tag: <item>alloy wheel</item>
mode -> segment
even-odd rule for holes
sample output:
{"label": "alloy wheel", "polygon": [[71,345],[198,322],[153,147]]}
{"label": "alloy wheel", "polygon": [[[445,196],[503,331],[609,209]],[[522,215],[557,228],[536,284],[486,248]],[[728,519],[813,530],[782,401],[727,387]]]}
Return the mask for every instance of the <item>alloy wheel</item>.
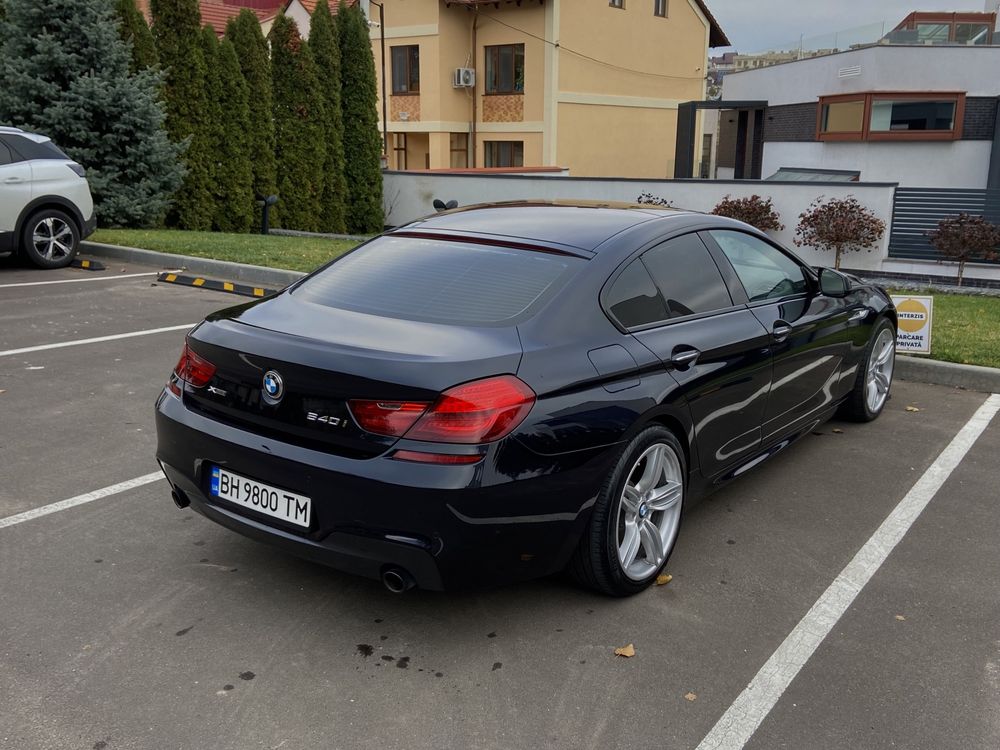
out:
{"label": "alloy wheel", "polygon": [[888,328],[883,328],[874,342],[868,361],[865,385],[865,396],[868,409],[874,415],[882,409],[888,395],[891,384],[894,365],[895,343],[892,331]]}
{"label": "alloy wheel", "polygon": [[645,579],[657,571],[665,561],[674,543],[679,526],[683,496],[683,478],[680,459],[672,447],[663,443],[655,443],[645,450],[635,463],[628,475],[618,505],[616,523],[616,539],[619,563],[627,578],[638,581]]}
{"label": "alloy wheel", "polygon": [[54,217],[47,217],[38,222],[35,226],[32,235],[32,240],[34,248],[40,257],[48,261],[54,261],[73,253],[73,233],[71,228],[61,219]]}

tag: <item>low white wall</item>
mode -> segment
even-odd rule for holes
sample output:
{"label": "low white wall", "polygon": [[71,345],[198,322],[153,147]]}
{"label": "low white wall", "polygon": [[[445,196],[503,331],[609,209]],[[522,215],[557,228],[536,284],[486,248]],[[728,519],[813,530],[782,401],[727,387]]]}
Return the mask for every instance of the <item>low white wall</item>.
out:
{"label": "low white wall", "polygon": [[895,186],[891,184],[681,180],[650,180],[498,175],[464,175],[411,172],[386,172],[383,177],[387,225],[398,226],[433,213],[433,199],[456,200],[462,206],[487,202],[536,199],[543,200],[572,199],[635,202],[639,195],[646,192],[670,200],[678,208],[709,212],[724,196],[743,197],[758,194],[772,199],[786,229],[772,234],[778,241],[795,250],[804,260],[814,265],[833,265],[833,254],[794,246],[793,239],[799,215],[818,197],[840,198],[852,195],[886,222],[887,230],[878,248],[845,257],[845,267],[876,271],[887,257],[888,239]]}
{"label": "low white wall", "polygon": [[983,188],[987,183],[992,141],[967,141],[942,142],[868,142],[860,143],[838,142],[768,142],[764,144],[762,171],[764,178],[773,174],[782,167],[851,170],[860,170],[862,181],[875,179],[896,182],[905,187],[968,187]]}

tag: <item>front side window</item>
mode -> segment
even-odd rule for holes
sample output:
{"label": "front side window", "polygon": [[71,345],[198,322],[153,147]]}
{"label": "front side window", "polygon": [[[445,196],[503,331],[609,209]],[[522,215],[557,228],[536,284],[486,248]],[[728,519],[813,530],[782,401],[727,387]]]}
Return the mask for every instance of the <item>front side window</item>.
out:
{"label": "front side window", "polygon": [[661,293],[670,317],[679,317],[732,307],[733,302],[720,272],[703,242],[696,234],[689,234],[668,241],[645,253],[641,258]]}
{"label": "front side window", "polygon": [[485,166],[496,168],[523,167],[523,141],[485,141]]}
{"label": "front side window", "polygon": [[520,44],[513,45],[485,46],[486,70],[486,94],[519,94],[524,92],[524,45]]}
{"label": "front side window", "polygon": [[746,292],[750,303],[807,293],[809,287],[803,268],[792,259],[770,244],[752,235],[732,230],[710,230],[710,234],[732,265]]}
{"label": "front side window", "polygon": [[419,45],[413,45],[392,47],[392,94],[418,94],[420,90],[419,79]]}

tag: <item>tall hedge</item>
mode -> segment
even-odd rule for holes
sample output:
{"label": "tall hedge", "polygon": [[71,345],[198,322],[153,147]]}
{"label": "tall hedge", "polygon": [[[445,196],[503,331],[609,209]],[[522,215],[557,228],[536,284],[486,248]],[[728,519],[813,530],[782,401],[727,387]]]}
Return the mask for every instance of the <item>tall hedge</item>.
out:
{"label": "tall hedge", "polygon": [[348,193],[347,224],[348,231],[354,233],[369,233],[381,231],[384,225],[381,162],[382,142],[378,123],[376,75],[367,20],[358,4],[349,7],[341,0],[337,24],[341,52],[342,110],[345,127],[344,138],[345,173]]}
{"label": "tall hedge", "polygon": [[324,166],[326,157],[325,128],[325,113],[315,63],[309,48],[301,38],[295,21],[281,12],[275,20],[270,33],[272,62],[273,112],[275,126],[277,178],[279,199],[274,216],[276,223],[285,228],[312,231],[320,230],[319,220],[324,184]]}
{"label": "tall hedge", "polygon": [[[243,9],[236,18],[229,21],[226,31],[226,38],[233,44],[247,88],[249,107],[249,126],[245,132],[252,170],[252,201],[257,195],[268,196],[276,193],[275,132],[273,113],[272,80],[268,44],[262,33],[259,21],[251,11]],[[251,204],[251,210],[256,211],[255,205]]]}
{"label": "tall hedge", "polygon": [[132,74],[128,47],[119,34],[113,3],[105,0],[5,0],[6,18],[0,24],[0,121],[47,135],[86,169],[100,224],[115,226],[143,226],[158,223],[180,181],[179,148],[168,140],[164,126],[164,108],[158,97],[162,74],[148,69]]}
{"label": "tall hedge", "polygon": [[219,160],[216,172],[218,201],[214,224],[218,230],[228,232],[247,232],[252,228],[254,218],[253,173],[249,140],[250,118],[248,87],[241,71],[235,48],[232,42],[225,38],[218,46],[217,58],[219,89],[218,99],[221,112],[220,126],[223,135],[219,148]]}
{"label": "tall hedge", "polygon": [[317,66],[325,111],[325,134],[327,153],[324,169],[325,182],[321,202],[320,225],[323,231],[337,233],[346,232],[346,215],[347,185],[344,170],[343,121],[341,105],[341,65],[338,33],[327,0],[320,0],[311,18],[310,33],[308,44]]}
{"label": "tall hedge", "polygon": [[211,163],[214,158],[210,144],[210,134],[206,118],[206,67],[200,39],[200,13],[198,0],[151,0],[152,30],[160,63],[166,73],[163,94],[167,109],[166,127],[172,141],[186,146],[183,159],[186,171],[184,181],[175,198],[175,206],[168,216],[168,222],[181,228],[193,230],[210,230],[214,211],[211,178]]}
{"label": "tall hedge", "polygon": [[131,45],[131,70],[134,72],[155,66],[158,62],[158,58],[152,33],[144,17],[137,7],[135,0],[117,0],[116,11],[119,21],[119,28],[122,38]]}
{"label": "tall hedge", "polygon": [[218,38],[212,26],[206,25],[200,29],[199,42],[205,66],[203,109],[201,115],[201,126],[207,176],[212,199],[211,214],[213,221],[220,197],[220,185],[218,173],[221,165],[220,149],[227,136],[222,124],[222,112],[220,104],[221,89],[218,65]]}

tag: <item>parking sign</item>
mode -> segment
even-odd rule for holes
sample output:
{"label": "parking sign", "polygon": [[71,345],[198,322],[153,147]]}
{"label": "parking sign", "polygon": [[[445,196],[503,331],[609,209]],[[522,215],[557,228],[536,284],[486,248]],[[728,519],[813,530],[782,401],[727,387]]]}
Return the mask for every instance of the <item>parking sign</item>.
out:
{"label": "parking sign", "polygon": [[931,350],[931,339],[933,304],[933,296],[892,295],[892,299],[896,307],[898,316],[897,351],[905,353],[922,353],[929,354]]}

